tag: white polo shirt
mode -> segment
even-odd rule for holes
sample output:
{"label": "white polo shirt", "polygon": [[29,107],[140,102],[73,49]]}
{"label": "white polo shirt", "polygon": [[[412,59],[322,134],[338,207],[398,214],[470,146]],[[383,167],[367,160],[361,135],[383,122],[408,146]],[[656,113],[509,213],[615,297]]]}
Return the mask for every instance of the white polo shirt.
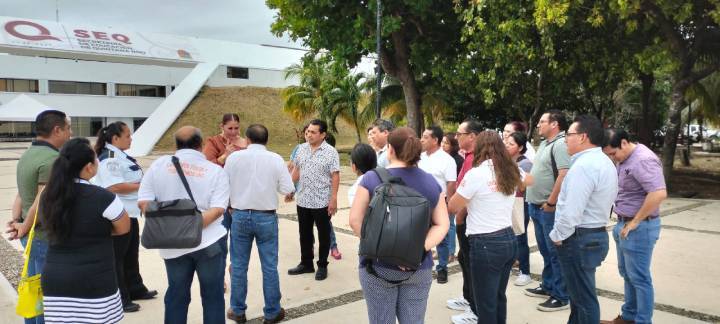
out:
{"label": "white polo shirt", "polygon": [[225,170],[230,179],[230,204],[233,209],[276,210],[278,206],[278,193],[285,195],[294,191],[294,186],[284,161],[282,157],[276,153],[268,151],[264,145],[250,144],[247,149],[233,152],[227,159],[225,165]]}
{"label": "white polo shirt", "polygon": [[[195,150],[183,149],[175,153],[179,160],[198,208],[202,212],[212,208],[227,208],[229,195],[229,183],[227,175],[221,167],[207,160],[203,153]],[[178,199],[190,199],[173,163],[170,156],[163,156],[152,163],[142,180],[138,194],[138,201],[168,201]],[[222,216],[204,228],[202,232],[202,241],[198,247],[187,249],[159,249],[160,256],[165,259],[172,259],[207,247],[214,243],[224,236],[227,232],[222,223]]]}
{"label": "white polo shirt", "polygon": [[[485,160],[478,166],[468,171],[457,189],[457,193],[468,200],[467,209],[468,215],[466,221],[466,235],[490,233],[512,226],[512,211],[515,198],[515,191],[509,195],[505,195],[497,190],[495,173],[493,167],[492,160]],[[521,178],[524,178],[524,172],[520,169]]]}
{"label": "white polo shirt", "polygon": [[429,155],[425,152],[421,153],[420,161],[418,163],[418,167],[424,171],[432,175],[441,188],[443,193],[447,193],[447,182],[455,182],[457,179],[457,165],[454,159],[442,149],[440,149]]}
{"label": "white polo shirt", "polygon": [[[122,183],[140,183],[143,176],[143,171],[137,162],[120,149],[110,144],[106,144],[105,148],[108,150],[107,156],[103,156],[98,166],[98,170],[96,176],[91,179],[91,183],[107,189],[114,185]],[[136,218],[140,215],[140,211],[137,205],[138,197],[137,192],[122,194],[117,194],[123,204],[126,211],[131,218]]]}

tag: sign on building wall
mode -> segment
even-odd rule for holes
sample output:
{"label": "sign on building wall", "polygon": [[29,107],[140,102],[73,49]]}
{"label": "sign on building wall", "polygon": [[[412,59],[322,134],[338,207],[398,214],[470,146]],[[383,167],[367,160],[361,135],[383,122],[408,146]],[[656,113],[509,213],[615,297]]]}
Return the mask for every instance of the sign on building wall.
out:
{"label": "sign on building wall", "polygon": [[200,61],[198,50],[192,45],[192,39],[178,36],[151,34],[146,34],[108,28],[74,25],[38,20],[0,16],[0,45],[93,53],[111,55],[155,58],[188,61]]}

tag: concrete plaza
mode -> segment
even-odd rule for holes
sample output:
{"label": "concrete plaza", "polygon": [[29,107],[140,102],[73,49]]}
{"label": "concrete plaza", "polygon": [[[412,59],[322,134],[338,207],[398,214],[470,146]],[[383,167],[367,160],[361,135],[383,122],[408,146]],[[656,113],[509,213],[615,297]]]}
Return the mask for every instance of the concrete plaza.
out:
{"label": "concrete plaza", "polygon": [[[652,270],[656,291],[656,302],[654,319],[655,323],[687,323],[720,322],[720,279],[720,254],[714,248],[720,246],[720,201],[683,199],[667,199],[662,206],[663,228],[655,251]],[[339,247],[343,254],[342,260],[330,259],[329,276],[325,281],[315,281],[313,275],[287,276],[287,270],[299,262],[300,254],[298,233],[294,203],[281,205],[279,227],[280,234],[279,267],[283,306],[287,311],[287,323],[367,323],[366,310],[358,278],[357,238],[351,233],[348,223],[349,206],[346,193],[355,177],[345,165],[341,173],[341,186],[339,196],[339,213],[332,219]],[[163,296],[167,286],[165,267],[157,252],[140,248],[141,271],[147,287],[160,291],[157,299],[139,302],[142,308],[139,312],[126,314],[124,323],[161,323],[163,319]],[[21,259],[19,243],[0,240],[0,314],[0,323],[23,323],[13,312],[17,297],[13,287],[17,282]],[[535,282],[525,287],[517,287],[512,284],[514,274],[507,289],[508,301],[508,323],[565,323],[570,310],[551,313],[540,312],[534,307],[544,300],[524,296],[522,289],[537,286]],[[615,246],[611,239],[610,253],[597,272],[597,284],[603,319],[611,319],[617,315],[622,304],[623,282],[618,273]],[[18,158],[27,147],[27,143],[1,143],[0,148],[0,221],[4,224],[10,217],[10,207],[16,193],[15,170]],[[449,282],[443,285],[433,282],[427,307],[426,323],[450,323],[450,316],[459,313],[446,308],[446,299],[460,296],[462,281],[457,264],[451,264]],[[250,263],[247,316],[252,322],[261,323],[263,302],[260,265],[255,249]],[[195,281],[189,313],[189,323],[202,323],[202,309],[198,286]],[[536,281],[542,266],[542,259],[535,246],[534,234],[530,225],[531,271]],[[148,166],[157,155],[139,159],[144,167]],[[230,294],[226,293],[226,309]]]}

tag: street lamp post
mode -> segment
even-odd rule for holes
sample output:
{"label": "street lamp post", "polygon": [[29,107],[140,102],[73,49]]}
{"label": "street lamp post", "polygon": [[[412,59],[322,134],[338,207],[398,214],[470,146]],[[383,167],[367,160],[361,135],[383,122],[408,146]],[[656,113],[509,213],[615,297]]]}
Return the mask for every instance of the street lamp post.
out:
{"label": "street lamp post", "polygon": [[375,114],[378,119],[381,117],[381,113],[380,109],[381,99],[382,76],[381,55],[380,56],[381,49],[381,40],[382,36],[381,31],[381,0],[377,0],[376,21],[376,53],[377,57],[376,59],[377,63],[376,70],[376,101]]}

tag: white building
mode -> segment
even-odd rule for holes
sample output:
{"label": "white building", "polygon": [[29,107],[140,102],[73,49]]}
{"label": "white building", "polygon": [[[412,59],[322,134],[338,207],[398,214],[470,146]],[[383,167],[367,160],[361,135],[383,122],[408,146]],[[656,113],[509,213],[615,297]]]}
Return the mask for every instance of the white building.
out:
{"label": "white building", "polygon": [[[52,22],[0,16],[0,116],[0,136],[30,134],[29,122],[7,122],[3,121],[35,120],[36,111],[24,108],[30,98],[43,106],[66,112],[73,120],[75,134],[79,136],[93,136],[103,125],[116,121],[123,121],[136,131],[130,154],[141,155],[148,154],[160,138],[196,95],[202,86],[252,86],[282,88],[294,81],[284,79],[284,70],[291,65],[299,63],[304,50],[157,34],[140,33],[89,26],[77,26]],[[21,107],[11,107],[21,101]]]}

